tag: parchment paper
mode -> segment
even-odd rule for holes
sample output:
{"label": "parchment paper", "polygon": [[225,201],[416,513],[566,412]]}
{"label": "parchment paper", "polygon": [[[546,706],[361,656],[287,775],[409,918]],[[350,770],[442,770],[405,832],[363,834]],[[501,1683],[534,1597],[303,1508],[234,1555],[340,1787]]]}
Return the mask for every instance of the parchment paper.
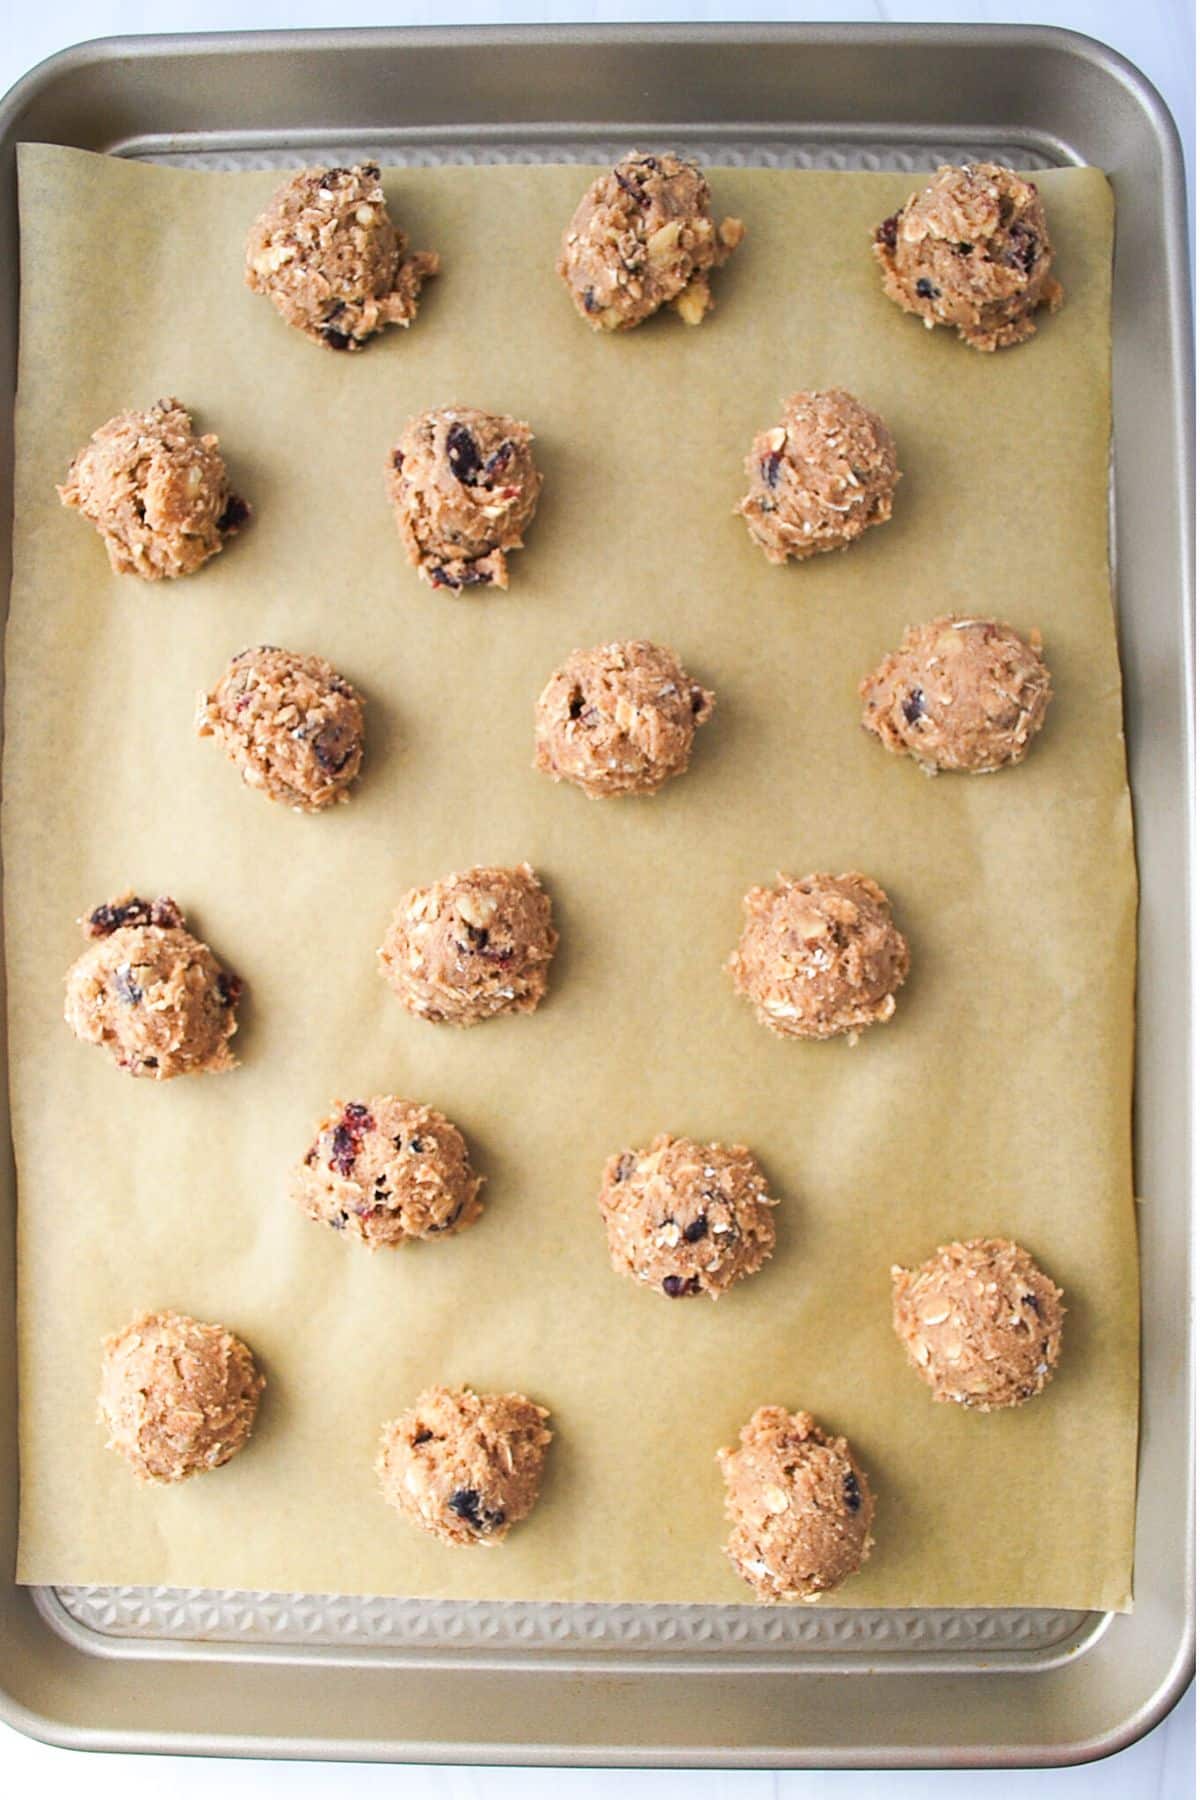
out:
{"label": "parchment paper", "polygon": [[[1136,1256],[1129,1153],[1135,883],[1106,553],[1110,195],[1099,172],[1059,171],[1043,178],[1068,304],[1025,348],[988,358],[903,316],[880,296],[868,232],[912,187],[906,176],[721,171],[716,204],[746,219],[748,239],[719,280],[719,311],[696,332],[667,317],[615,341],[585,331],[552,273],[558,234],[587,178],[581,168],[446,168],[395,173],[388,191],[415,244],[444,255],[417,322],[354,359],[319,353],[241,285],[243,232],[278,176],[181,173],[40,147],[21,153],[22,311],[16,577],[9,634],[4,810],[11,1075],[20,1186],[22,1581],[199,1585],[411,1595],[737,1602],[750,1596],[726,1566],[717,1450],[760,1402],[806,1407],[853,1439],[878,1491],[877,1550],[838,1604],[1128,1605],[1136,1425]],[[164,1084],[129,1081],[62,1024],[62,975],[81,947],[75,917],[127,886],[175,895],[194,926],[249,983],[234,1075]],[[895,1021],[850,1047],[775,1041],[733,994],[720,965],[739,933],[742,891],[779,870],[863,868],[886,885],[913,950]],[[1058,697],[1029,764],[989,779],[927,779],[859,731],[855,683],[911,622],[953,608],[1043,628]],[[934,1408],[890,1332],[888,1269],[957,1235],[993,1233],[1024,1241],[1064,1286],[1070,1311],[1062,1369],[1044,1398],[1008,1416]],[[594,1196],[605,1155],[663,1129],[750,1143],[782,1198],[775,1261],[720,1302],[667,1303],[610,1273]],[[406,566],[382,492],[382,462],[407,414],[455,399],[529,418],[546,478],[543,504],[507,595],[432,595]],[[373,955],[400,890],[460,866],[527,858],[544,874],[563,936],[550,999],[538,1014],[453,1033],[409,1018],[376,976]],[[156,588],[110,577],[97,537],[54,497],[70,456],[102,419],[177,394],[220,438],[254,525],[196,579]],[[462,1125],[488,1178],[486,1218],[460,1240],[371,1257],[298,1216],[284,1183],[327,1102],[382,1091],[429,1099]],[[225,1470],[168,1492],[139,1490],[93,1420],[100,1340],[139,1307],[170,1305],[231,1324],[261,1355],[270,1381],[253,1445]],[[495,1553],[445,1550],[395,1518],[378,1496],[371,1467],[379,1425],[432,1380],[525,1390],[552,1408],[556,1438],[538,1511]],[[596,803],[531,771],[532,705],[547,673],[571,649],[627,634],[665,640],[719,699],[688,776],[651,801]],[[843,556],[782,570],[767,565],[733,515],[745,446],[794,387],[846,384],[890,421],[904,472],[893,522]],[[238,648],[261,640],[325,654],[369,695],[369,769],[353,804],[312,820],[271,807],[191,732],[194,698]]]}

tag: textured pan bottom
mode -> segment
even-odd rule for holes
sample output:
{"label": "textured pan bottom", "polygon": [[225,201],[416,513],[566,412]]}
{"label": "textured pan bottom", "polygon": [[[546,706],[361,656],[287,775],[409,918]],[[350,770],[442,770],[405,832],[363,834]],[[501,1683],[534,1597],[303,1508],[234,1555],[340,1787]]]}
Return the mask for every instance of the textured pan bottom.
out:
{"label": "textured pan bottom", "polygon": [[800,1652],[809,1664],[885,1657],[906,1664],[941,1658],[986,1658],[989,1667],[1041,1669],[1080,1649],[1103,1628],[1104,1616],[1075,1611],[1030,1609],[834,1609],[423,1601],[219,1590],[92,1586],[43,1590],[43,1609],[93,1635],[129,1641],[360,1648],[401,1653],[499,1654],[544,1649],[558,1652],[635,1654],[792,1660]]}
{"label": "textured pan bottom", "polygon": [[1020,140],[953,141],[947,138],[905,147],[874,140],[793,142],[768,136],[756,143],[743,134],[731,139],[683,127],[670,127],[657,134],[636,127],[618,136],[559,139],[540,132],[535,141],[515,139],[465,143],[460,138],[387,132],[331,141],[296,141],[252,147],[229,146],[214,138],[212,147],[181,152],[165,150],[158,140],[132,140],[118,152],[132,160],[199,171],[222,172],[263,169],[294,169],[299,161],[342,162],[372,158],[397,166],[599,163],[615,159],[643,140],[669,141],[704,163],[720,166],[823,170],[927,172],[946,162],[991,161],[1026,170],[1060,167],[1067,159]]}

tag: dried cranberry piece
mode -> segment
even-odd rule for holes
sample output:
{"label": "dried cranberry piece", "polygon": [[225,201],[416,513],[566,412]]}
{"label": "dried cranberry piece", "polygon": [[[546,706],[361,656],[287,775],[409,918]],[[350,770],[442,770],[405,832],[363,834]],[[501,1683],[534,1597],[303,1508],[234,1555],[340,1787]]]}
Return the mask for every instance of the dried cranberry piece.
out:
{"label": "dried cranberry piece", "polygon": [[773,489],[777,486],[782,458],[782,452],[771,452],[761,460],[760,470],[762,478],[766,485]]}
{"label": "dried cranberry piece", "polygon": [[393,470],[398,473],[402,471],[404,463],[404,453],[398,448],[393,450],[391,459]]}
{"label": "dried cranberry piece", "polygon": [[506,469],[513,455],[514,447],[511,440],[504,440],[483,465],[479,477],[480,484],[489,484]]}
{"label": "dried cranberry piece", "polygon": [[647,209],[651,204],[649,196],[645,193],[639,185],[629,179],[620,169],[616,168],[613,172],[616,180],[621,189],[629,195],[640,208]]}
{"label": "dried cranberry piece", "polygon": [[331,1148],[330,1166],[338,1173],[345,1177],[349,1177],[358,1154],[359,1142],[358,1137],[343,1124],[339,1124],[334,1130]]}
{"label": "dried cranberry piece", "polygon": [[114,976],[114,986],[118,996],[124,1003],[131,1006],[140,1004],[143,998],[143,990],[133,978],[131,966],[126,962],[118,967]]}
{"label": "dried cranberry piece", "polygon": [[850,1512],[857,1513],[860,1509],[862,1501],[861,1491],[855,1474],[851,1470],[843,1477],[843,1494],[845,1506]]}
{"label": "dried cranberry piece", "polygon": [[662,1289],[664,1293],[673,1298],[682,1297],[693,1295],[699,1291],[699,1282],[697,1277],[685,1278],[675,1275],[665,1277],[662,1283]]}
{"label": "dried cranberry piece", "polygon": [[89,916],[86,927],[89,936],[100,937],[110,934],[128,924],[144,925],[149,923],[149,907],[144,901],[131,901],[118,906],[105,904],[95,909]]}
{"label": "dried cranberry piece", "polygon": [[1011,249],[1008,259],[1013,265],[1021,267],[1027,276],[1032,273],[1041,250],[1041,244],[1038,235],[1028,226],[1022,223],[1017,223],[1010,230]]}
{"label": "dried cranberry piece", "polygon": [[106,936],[125,926],[156,926],[166,929],[182,927],[182,915],[173,900],[163,897],[151,902],[136,896],[117,904],[105,904],[98,907],[89,915],[85,929],[88,935],[94,937]]}
{"label": "dried cranberry piece", "polygon": [[600,310],[593,287],[589,286],[584,289],[582,297],[583,305],[586,312],[593,313]]}
{"label": "dried cranberry piece", "polygon": [[882,222],[875,231],[875,241],[890,251],[894,251],[897,243],[898,214],[893,214]]}
{"label": "dried cranberry piece", "polygon": [[329,1166],[346,1179],[350,1176],[361,1147],[361,1137],[375,1125],[367,1108],[360,1103],[349,1103],[344,1107],[342,1118],[333,1131]]}
{"label": "dried cranberry piece", "polygon": [[464,924],[468,945],[473,950],[481,951],[487,948],[489,941],[489,932],[487,927],[480,928],[464,920]]}
{"label": "dried cranberry piece", "polygon": [[249,519],[251,510],[247,502],[239,496],[231,494],[217,522],[216,528],[221,534],[230,535],[239,530]]}
{"label": "dried cranberry piece", "polygon": [[490,1509],[482,1505],[479,1491],[472,1488],[461,1488],[453,1491],[447,1503],[449,1510],[476,1532],[486,1534],[504,1524],[506,1515],[502,1509]]}
{"label": "dried cranberry piece", "polygon": [[459,574],[453,574],[443,565],[434,565],[429,571],[431,585],[435,587],[444,587],[455,590],[475,585],[488,585],[491,581],[490,572],[471,565],[465,566]]}
{"label": "dried cranberry piece", "polygon": [[925,715],[924,696],[922,688],[915,688],[910,691],[902,702],[902,709],[903,715],[907,722],[914,725]]}
{"label": "dried cranberry piece", "polygon": [[708,1227],[707,1214],[701,1213],[698,1217],[683,1228],[682,1236],[684,1241],[689,1244],[695,1244],[707,1235]]}
{"label": "dried cranberry piece", "polygon": [[941,290],[934,285],[927,277],[920,277],[915,284],[915,290],[918,296],[925,299],[940,297]]}
{"label": "dried cranberry piece", "polygon": [[312,741],[315,758],[322,769],[331,774],[340,773],[352,756],[356,747],[355,735],[348,725],[332,722],[324,727]]}
{"label": "dried cranberry piece", "polygon": [[432,1440],[434,1434],[425,1427],[419,1427],[411,1441],[414,1447],[418,1446],[424,1443]]}
{"label": "dried cranberry piece", "polygon": [[225,971],[219,971],[216,980],[216,990],[220,1005],[227,1009],[236,1005],[242,994],[244,985],[240,977]]}
{"label": "dried cranberry piece", "polygon": [[584,708],[584,701],[581,692],[577,689],[572,692],[568,702],[568,715],[571,720],[578,720]]}
{"label": "dried cranberry piece", "polygon": [[621,1183],[627,1180],[633,1171],[635,1164],[635,1159],[630,1153],[624,1153],[619,1157],[613,1172],[614,1182]]}
{"label": "dried cranberry piece", "polygon": [[1036,1296],[1030,1292],[1022,1296],[1023,1303],[1030,1307],[1039,1319],[1041,1316],[1041,1311],[1040,1304]]}
{"label": "dried cranberry piece", "polygon": [[477,443],[469,428],[456,421],[449,429],[446,440],[448,461],[456,478],[465,485],[473,485],[482,466]]}

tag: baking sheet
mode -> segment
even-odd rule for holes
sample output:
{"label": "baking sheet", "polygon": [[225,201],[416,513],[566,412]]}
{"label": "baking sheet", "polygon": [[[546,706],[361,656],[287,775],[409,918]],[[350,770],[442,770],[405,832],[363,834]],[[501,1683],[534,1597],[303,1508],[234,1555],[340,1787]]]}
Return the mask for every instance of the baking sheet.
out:
{"label": "baking sheet", "polygon": [[[1136,1431],[1136,1267],[1129,1161],[1134,880],[1107,566],[1109,189],[1089,170],[1043,175],[1068,306],[1018,353],[985,359],[901,316],[878,295],[866,234],[912,185],[906,176],[722,171],[716,201],[750,228],[699,334],[664,319],[620,341],[596,341],[574,317],[551,272],[558,232],[586,178],[579,168],[436,169],[394,175],[389,190],[414,243],[445,258],[416,326],[353,360],[320,355],[240,286],[243,229],[278,177],[180,174],[43,148],[22,152],[22,327],[16,573],[9,638],[5,811],[11,1067],[21,1194],[22,1579],[586,1600],[744,1600],[721,1556],[721,1489],[712,1454],[762,1400],[805,1406],[853,1438],[880,1495],[875,1556],[839,1604],[1127,1605]],[[72,1042],[58,1016],[76,915],[125,886],[175,893],[195,927],[250,983],[236,1075],[152,1088]],[[853,1048],[773,1041],[732,994],[719,968],[740,927],[740,892],[777,869],[865,867],[891,892],[915,960],[895,1021]],[[858,732],[854,683],[912,620],[949,607],[1043,627],[1058,698],[1027,767],[986,781],[925,780]],[[1064,1285],[1071,1310],[1064,1363],[1047,1396],[1018,1414],[979,1419],[931,1406],[890,1334],[887,1268],[957,1234],[1016,1235]],[[775,1262],[716,1306],[663,1303],[610,1274],[593,1196],[605,1154],[665,1128],[750,1142],[783,1198]],[[375,976],[372,955],[400,889],[466,863],[527,857],[543,872],[564,934],[550,1001],[537,1015],[449,1035],[407,1017]],[[218,433],[255,525],[196,579],[158,591],[109,576],[98,541],[53,495],[69,456],[103,417],[169,391]],[[547,491],[507,596],[432,596],[405,565],[382,496],[382,458],[407,413],[454,399],[520,413],[535,424]],[[260,1351],[271,1383],[253,1446],[219,1475],[160,1494],[137,1489],[93,1422],[98,1339],[139,1306],[169,1304],[228,1321]],[[294,1214],[283,1185],[327,1100],[390,1089],[437,1103],[464,1127],[489,1178],[489,1212],[463,1239],[371,1259]],[[558,1433],[539,1510],[500,1550],[457,1556],[406,1528],[378,1500],[370,1468],[378,1424],[431,1379],[523,1388],[551,1407]],[[648,803],[592,804],[529,769],[532,704],[546,672],[574,646],[631,634],[663,638],[719,697],[688,777]],[[845,556],[786,571],[766,566],[732,516],[745,444],[792,387],[839,382],[878,408],[894,429],[905,474],[893,522]],[[257,640],[322,651],[369,694],[370,765],[354,804],[315,821],[275,812],[190,732],[193,698],[238,647]]]}

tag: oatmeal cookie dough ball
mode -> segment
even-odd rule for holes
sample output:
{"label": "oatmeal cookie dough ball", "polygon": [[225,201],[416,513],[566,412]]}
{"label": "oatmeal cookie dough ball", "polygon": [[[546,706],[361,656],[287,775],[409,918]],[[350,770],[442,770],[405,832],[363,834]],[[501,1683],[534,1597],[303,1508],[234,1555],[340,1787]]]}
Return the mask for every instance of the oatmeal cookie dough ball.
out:
{"label": "oatmeal cookie dough ball", "polygon": [[581,199],[565,233],[557,268],[580,315],[597,331],[630,330],[667,304],[688,324],[699,324],[714,304],[707,280],[712,269],[719,268],[744,238],[743,222],[727,216],[718,226],[711,216],[709,185],[696,165],[673,154],[648,155],[635,151],[595,180]]}
{"label": "oatmeal cookie dough ball", "polygon": [[472,1169],[464,1139],[456,1127],[434,1108],[390,1096],[376,1096],[365,1102],[338,1102],[317,1128],[315,1139],[291,1178],[290,1193],[307,1216],[365,1244],[370,1249],[399,1246],[413,1240],[456,1235],[478,1220],[483,1209],[478,1196],[483,1181]]}
{"label": "oatmeal cookie dough ball", "polygon": [[108,1447],[123,1455],[140,1482],[172,1484],[228,1462],[250,1438],[265,1381],[246,1345],[221,1325],[205,1323],[170,1310],[140,1313],[127,1327],[105,1339],[97,1417],[108,1431]]}
{"label": "oatmeal cookie dough ball", "polygon": [[380,972],[409,1012],[433,1022],[469,1027],[502,1012],[533,1012],[545,995],[549,965],[558,942],[549,900],[530,865],[479,867],[452,874],[426,887],[409,890],[401,899],[379,953]]}
{"label": "oatmeal cookie dough ball", "polygon": [[433,252],[409,253],[406,236],[391,220],[377,164],[370,164],[299,171],[283,185],[249,231],[244,280],[253,291],[267,295],[284,321],[320,345],[339,351],[358,351],[388,324],[407,326],[415,319],[423,281],[439,272],[439,257]]}
{"label": "oatmeal cookie dough ball", "polygon": [[983,352],[1017,344],[1034,334],[1036,309],[1058,310],[1063,298],[1061,286],[1050,274],[1053,256],[1043,204],[1035,184],[989,162],[958,166],[942,165],[924,191],[911,195],[901,210],[884,221],[875,232],[874,254],[882,269],[884,292],[904,310],[921,316],[927,328],[942,324],[956,328],[961,339]]}
{"label": "oatmeal cookie dough ball", "polygon": [[909,973],[909,946],[893,922],[890,902],[883,889],[867,876],[853,872],[838,876],[817,873],[798,880],[780,875],[774,888],[753,887],[743,899],[746,919],[739,945],[726,964],[738,993],[753,1001],[759,1021],[779,1035],[821,1040],[845,1034],[853,1044],[862,1029],[890,1018],[895,1010],[895,994]]}
{"label": "oatmeal cookie dough ball", "polygon": [[244,984],[224,969],[208,947],[185,929],[183,915],[170,897],[149,901],[127,894],[95,909],[82,923],[89,945],[66,976],[65,1020],[80,1040],[104,1047],[119,1067],[136,1076],[160,1081],[191,1073],[222,1073],[237,1066],[228,1042],[237,1029],[236,1008]]}
{"label": "oatmeal cookie dough ball", "polygon": [[323,657],[293,653],[273,646],[260,646],[242,651],[232,659],[212,692],[200,698],[195,726],[200,737],[215,737],[247,784],[294,810],[313,814],[349,797],[348,789],[359,773],[363,754],[363,700],[356,690]]}
{"label": "oatmeal cookie dough ball", "polygon": [[1045,1388],[1059,1359],[1064,1312],[1061,1290],[1040,1270],[1027,1251],[1007,1239],[974,1239],[941,1247],[931,1259],[913,1270],[892,1267],[893,1323],[913,1367],[931,1389],[935,1402],[956,1402],[979,1412],[1020,1405]]}
{"label": "oatmeal cookie dough ball", "polygon": [[864,1565],[874,1542],[870,1534],[876,1504],[865,1473],[844,1438],[831,1438],[806,1411],[790,1414],[781,1406],[761,1406],[739,1433],[739,1447],[717,1452],[727,1491],[725,1509],[732,1526],[725,1550],[736,1572],[751,1586],[759,1602],[808,1601],[834,1590]]}
{"label": "oatmeal cookie dough ball", "polygon": [[164,399],[145,411],[122,412],[102,425],[72,461],[64,484],[57,489],[61,502],[93,523],[103,540],[113,572],[153,581],[191,575],[220,550],[251,516],[248,504],[231,492],[216,435],[194,433],[191,417],[176,399]]}
{"label": "oatmeal cookie dough ball", "polygon": [[775,1249],[775,1227],[771,1209],[779,1203],[768,1196],[766,1180],[754,1156],[742,1145],[703,1144],[662,1133],[645,1150],[626,1150],[610,1158],[605,1167],[599,1200],[614,1269],[674,1299],[705,1293],[715,1300],[736,1282],[760,1269]]}
{"label": "oatmeal cookie dough ball", "polygon": [[797,391],[786,402],[780,424],[756,436],[745,464],[751,487],[737,509],[768,561],[779,564],[849,547],[871,527],[891,519],[894,489],[900,478],[894,441],[884,421],[845,390]]}
{"label": "oatmeal cookie dough ball", "polygon": [[520,548],[537,507],[542,481],[531,451],[533,436],[527,423],[465,406],[429,411],[410,420],[390,456],[387,473],[388,492],[409,561],[432,587],[457,590],[477,586],[508,587],[507,552]]}
{"label": "oatmeal cookie dough ball", "polygon": [[1050,674],[1041,656],[1041,632],[1032,631],[1027,640],[1011,627],[992,620],[946,616],[907,630],[900,647],[860,683],[859,694],[865,703],[862,722],[891,752],[910,755],[928,775],[950,770],[986,774],[1023,760],[1044,722],[1052,694]]}
{"label": "oatmeal cookie dough ball", "polygon": [[671,650],[640,639],[574,652],[550,678],[536,705],[534,766],[554,779],[569,781],[593,798],[619,794],[650,794],[688,768],[696,728],[711,717],[715,696],[691,680]]}
{"label": "oatmeal cookie dough ball", "polygon": [[453,1545],[493,1547],[505,1538],[512,1526],[529,1515],[538,1497],[547,1447],[551,1440],[547,1410],[518,1393],[480,1395],[465,1386],[453,1391],[437,1385],[421,1393],[413,1407],[385,1425],[375,1467],[385,1499],[407,1518],[440,1541]]}

